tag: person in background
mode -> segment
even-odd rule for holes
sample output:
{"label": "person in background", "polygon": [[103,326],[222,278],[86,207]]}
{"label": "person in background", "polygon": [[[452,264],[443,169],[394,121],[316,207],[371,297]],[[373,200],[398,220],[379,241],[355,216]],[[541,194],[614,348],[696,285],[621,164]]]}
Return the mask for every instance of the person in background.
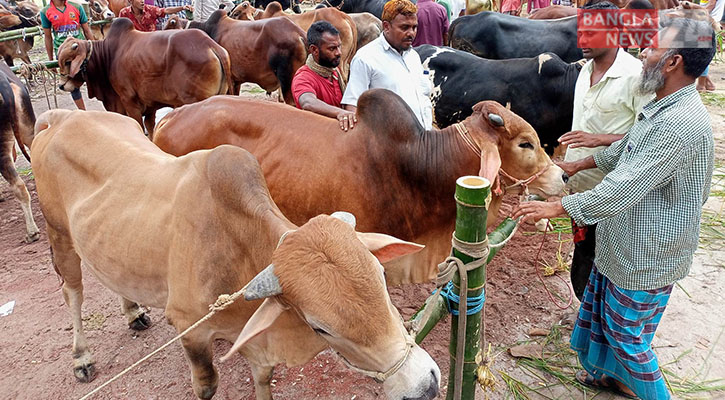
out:
{"label": "person in background", "polygon": [[[161,8],[167,8],[183,6],[187,5],[192,6],[192,0],[154,0],[154,6]],[[156,26],[157,30],[161,30],[168,20],[170,15],[167,14],[157,20]],[[177,13],[180,18],[191,19],[186,11]]]}
{"label": "person in background", "polygon": [[[725,9],[725,0],[710,0],[705,8],[710,14],[711,18],[719,24],[723,17]],[[713,91],[717,89],[714,83],[709,77],[709,65],[698,79],[696,87],[698,91]],[[719,29],[716,29],[717,32]]]}
{"label": "person in background", "polygon": [[449,23],[446,10],[442,5],[438,4],[432,0],[418,0],[417,5],[417,16],[418,26],[416,35],[412,45],[415,47],[424,44],[429,44],[439,46],[448,44],[448,35]]}
{"label": "person in background", "polygon": [[[635,91],[642,71],[642,63],[623,49],[613,48],[595,48],[583,47],[582,52],[587,61],[578,76],[575,87],[572,130],[561,137],[558,142],[568,146],[565,156],[565,161],[571,162],[583,159],[597,153],[623,137],[632,126],[641,110],[654,96],[650,94],[642,95]],[[596,243],[596,225],[578,227],[572,220],[573,231],[574,251],[570,272],[572,286],[577,297],[581,300],[594,263]],[[579,193],[592,189],[604,179],[604,172],[598,169],[588,169],[568,178],[567,187],[573,193]],[[582,7],[586,10],[619,10],[617,6],[607,0]],[[581,44],[586,46],[587,37],[582,35]]]}
{"label": "person in background", "polygon": [[645,106],[632,127],[623,138],[600,152],[577,161],[560,163],[560,167],[570,176],[587,169],[598,168],[608,174],[591,190],[566,196],[555,202],[526,201],[514,209],[513,218],[523,217],[521,222],[555,217],[566,212],[580,226],[598,224],[595,265],[589,278],[571,338],[571,345],[584,369],[576,374],[576,379],[583,384],[630,398],[649,400],[669,400],[671,396],[651,344],[675,283],[688,275],[698,244],[702,207],[709,195],[714,164],[714,143],[709,114],[695,88],[695,82],[713,58],[716,48],[715,33],[706,21],[687,18],[673,18],[660,32],[659,47],[649,47],[642,53],[643,67],[641,79],[637,87],[641,94],[655,93],[655,99]]}
{"label": "person in background", "polygon": [[130,19],[133,23],[135,29],[141,31],[148,32],[155,31],[157,22],[158,19],[166,15],[176,13],[182,11],[189,11],[193,12],[193,7],[189,5],[178,6],[174,7],[160,8],[153,5],[144,4],[144,0],[131,0],[131,5],[124,8],[119,12],[119,17],[124,17]]}
{"label": "person in background", "polygon": [[341,102],[347,110],[355,111],[358,99],[364,91],[374,88],[383,88],[393,91],[409,106],[424,129],[428,130],[432,128],[432,105],[429,97],[432,90],[431,83],[422,65],[419,55],[412,48],[417,29],[416,5],[407,0],[389,0],[384,6],[382,15],[383,27],[383,34],[356,52],[351,64],[349,81]]}
{"label": "person in background", "polygon": [[[61,44],[69,37],[73,37],[82,40],[93,37],[88,24],[88,19],[84,10],[80,5],[63,0],[53,0],[44,8],[40,11],[41,24],[44,34],[44,42],[49,61],[53,61]],[[71,92],[71,96],[78,109],[85,110],[85,105],[79,88]]]}
{"label": "person in background", "polygon": [[293,78],[291,90],[297,107],[338,120],[341,130],[346,131],[354,128],[354,124],[357,122],[355,113],[342,108],[341,102],[345,86],[338,68],[341,60],[341,42],[339,31],[329,22],[322,20],[312,24],[307,32],[307,38],[309,54],[305,65],[298,69]]}
{"label": "person in background", "polygon": [[194,9],[196,10],[194,14],[194,21],[201,22],[205,22],[213,12],[221,8],[228,12],[234,9],[235,5],[231,0],[194,0]]}

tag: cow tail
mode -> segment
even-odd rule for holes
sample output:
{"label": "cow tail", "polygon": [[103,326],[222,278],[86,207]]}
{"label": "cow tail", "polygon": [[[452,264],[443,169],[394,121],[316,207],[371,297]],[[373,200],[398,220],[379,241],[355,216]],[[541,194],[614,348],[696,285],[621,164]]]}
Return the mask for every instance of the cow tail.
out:
{"label": "cow tail", "polygon": [[[227,51],[219,45],[218,48],[212,48],[214,55],[218,58],[221,68],[222,76],[220,82],[220,86],[217,94],[233,94],[233,84],[231,74],[230,58]],[[225,82],[227,87],[226,92],[223,89]]]}

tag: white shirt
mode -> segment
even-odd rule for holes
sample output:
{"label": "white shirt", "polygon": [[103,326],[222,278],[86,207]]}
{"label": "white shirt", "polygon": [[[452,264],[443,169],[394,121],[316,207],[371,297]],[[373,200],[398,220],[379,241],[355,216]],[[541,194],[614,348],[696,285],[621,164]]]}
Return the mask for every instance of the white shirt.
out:
{"label": "white shirt", "polygon": [[[713,9],[710,14],[710,15],[716,23],[718,23],[722,20],[724,11],[725,9],[725,0],[717,0]],[[714,0],[709,0],[712,1],[716,1]]]}
{"label": "white shirt", "polygon": [[235,6],[233,2],[229,0],[193,0],[194,13],[194,21],[201,22],[205,22],[214,11],[218,10],[220,4],[225,4],[224,11],[228,13],[232,10]]}
{"label": "white shirt", "polygon": [[[574,101],[572,130],[581,130],[589,133],[600,134],[625,134],[631,127],[644,106],[654,98],[654,94],[647,96],[640,96],[635,91],[639,83],[642,67],[642,63],[624,50],[619,49],[614,62],[596,85],[590,86],[593,64],[593,60],[589,60],[583,67],[576,82]],[[604,179],[605,173],[597,168],[580,171],[571,177],[566,185],[575,193],[591,189]],[[576,161],[595,154],[607,147],[605,146],[591,148],[580,147],[566,150],[565,161]]]}
{"label": "white shirt", "polygon": [[401,97],[411,109],[423,127],[427,130],[432,129],[432,105],[429,97],[432,91],[431,83],[424,71],[419,55],[411,48],[401,54],[388,43],[383,34],[358,50],[351,63],[349,78],[341,103],[356,106],[359,98],[366,90],[376,88],[384,88],[392,91]]}
{"label": "white shirt", "polygon": [[466,1],[464,0],[451,0],[449,3],[451,10],[451,15],[450,22],[452,23],[455,19],[459,17],[460,12],[466,8]]}

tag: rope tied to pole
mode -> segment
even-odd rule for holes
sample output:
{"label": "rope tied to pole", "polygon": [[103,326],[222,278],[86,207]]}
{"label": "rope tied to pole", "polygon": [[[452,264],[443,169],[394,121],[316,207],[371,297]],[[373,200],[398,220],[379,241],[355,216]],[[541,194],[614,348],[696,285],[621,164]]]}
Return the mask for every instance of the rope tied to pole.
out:
{"label": "rope tied to pole", "polygon": [[53,81],[52,88],[52,92],[54,100],[55,108],[58,108],[57,97],[55,89],[57,82],[57,75],[42,63],[35,63],[29,64],[25,63],[21,63],[17,70],[17,74],[24,78],[26,83],[26,87],[31,91],[31,83],[34,85],[42,85],[48,109],[51,109],[50,98],[48,91],[47,84],[50,80],[51,76]]}

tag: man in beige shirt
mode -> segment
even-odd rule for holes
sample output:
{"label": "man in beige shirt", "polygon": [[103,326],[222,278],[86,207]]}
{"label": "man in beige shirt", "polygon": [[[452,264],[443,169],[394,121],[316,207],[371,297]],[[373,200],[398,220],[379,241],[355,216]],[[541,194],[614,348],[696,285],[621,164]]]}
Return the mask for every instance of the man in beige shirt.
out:
{"label": "man in beige shirt", "polygon": [[[558,142],[568,146],[564,160],[568,162],[583,159],[596,153],[623,137],[635,121],[642,108],[652,99],[654,95],[638,95],[636,91],[642,68],[642,63],[622,49],[612,48],[582,48],[583,55],[588,61],[581,70],[576,83],[575,88],[572,130],[561,137]],[[571,269],[571,279],[575,294],[581,300],[594,262],[596,225],[584,227],[578,227],[572,223],[575,246]],[[581,171],[568,179],[567,186],[573,194],[591,189],[603,180],[604,173],[597,168]],[[618,8],[606,0],[591,7],[597,9]]]}

